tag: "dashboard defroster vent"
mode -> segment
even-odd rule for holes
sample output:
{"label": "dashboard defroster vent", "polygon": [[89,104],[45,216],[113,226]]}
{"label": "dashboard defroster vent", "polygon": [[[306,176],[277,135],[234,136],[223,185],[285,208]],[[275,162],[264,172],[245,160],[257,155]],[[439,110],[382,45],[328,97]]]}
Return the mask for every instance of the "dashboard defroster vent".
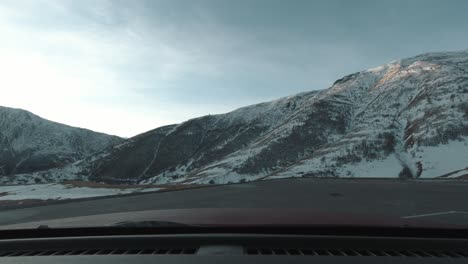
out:
{"label": "dashboard defroster vent", "polygon": [[468,252],[456,251],[437,251],[415,250],[386,250],[364,249],[316,249],[300,248],[302,249],[294,248],[246,248],[244,252],[248,255],[289,255],[320,256],[374,256],[407,257],[429,257],[462,258],[468,258]]}
{"label": "dashboard defroster vent", "polygon": [[197,252],[198,248],[153,248],[141,249],[84,249],[62,250],[48,250],[26,251],[14,251],[0,252],[0,257],[30,256],[53,256],[76,255],[160,255],[167,254],[169,255],[194,254]]}

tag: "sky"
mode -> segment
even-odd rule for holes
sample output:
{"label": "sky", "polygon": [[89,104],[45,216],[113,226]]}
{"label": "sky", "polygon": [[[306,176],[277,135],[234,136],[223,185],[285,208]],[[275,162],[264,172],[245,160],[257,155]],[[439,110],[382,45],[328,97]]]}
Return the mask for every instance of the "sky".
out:
{"label": "sky", "polygon": [[0,105],[28,110],[44,118],[58,122],[124,137],[129,137],[163,125],[178,123],[198,116],[228,112],[240,107],[306,91],[328,88],[337,79],[345,75],[377,66],[394,60],[427,52],[468,50],[468,1],[460,0],[367,0],[291,0],[131,0],[0,0]]}

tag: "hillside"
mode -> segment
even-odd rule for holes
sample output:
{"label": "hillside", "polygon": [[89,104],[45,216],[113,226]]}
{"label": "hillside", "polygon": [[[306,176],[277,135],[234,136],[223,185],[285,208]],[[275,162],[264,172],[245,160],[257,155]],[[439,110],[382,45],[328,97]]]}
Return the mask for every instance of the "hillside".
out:
{"label": "hillside", "polygon": [[[48,171],[47,175],[86,179],[114,183],[222,183],[290,177],[361,177],[426,178],[437,177],[461,170],[468,166],[468,52],[431,53],[396,61],[371,69],[355,73],[339,79],[329,89],[308,92],[238,109],[226,114],[206,116],[189,120],[180,124],[158,128],[129,139],[63,169]],[[15,178],[23,183],[45,174],[25,174]]]}
{"label": "hillside", "polygon": [[94,153],[102,150],[121,141],[118,137],[95,132],[85,129],[72,127],[50,121],[24,110],[5,107],[0,107],[0,176],[4,176],[11,177],[16,174],[28,173],[62,167],[73,162],[80,160]]}

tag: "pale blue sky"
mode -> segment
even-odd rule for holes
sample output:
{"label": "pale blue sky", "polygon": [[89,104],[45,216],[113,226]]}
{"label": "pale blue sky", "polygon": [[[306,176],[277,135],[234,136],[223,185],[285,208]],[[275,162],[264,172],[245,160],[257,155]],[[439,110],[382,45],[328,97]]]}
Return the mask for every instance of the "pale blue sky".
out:
{"label": "pale blue sky", "polygon": [[327,88],[337,79],[347,74],[379,65],[397,59],[433,51],[468,50],[468,0],[401,0],[361,1],[349,0],[333,1],[291,0],[166,0],[127,0],[116,1],[94,0],[0,0],[0,105],[26,109],[51,120],[122,136],[131,136],[159,126],[183,121],[196,116],[226,112],[239,107],[305,91]]}

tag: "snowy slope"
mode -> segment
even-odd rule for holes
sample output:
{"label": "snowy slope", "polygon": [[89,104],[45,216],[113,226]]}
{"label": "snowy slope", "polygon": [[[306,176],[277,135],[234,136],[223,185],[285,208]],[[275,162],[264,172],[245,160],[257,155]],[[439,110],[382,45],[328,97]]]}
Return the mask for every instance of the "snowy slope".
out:
{"label": "snowy slope", "polygon": [[95,132],[89,130],[72,127],[46,120],[24,110],[4,107],[0,107],[0,176],[8,177],[15,174],[35,172],[59,167],[80,160],[93,153],[104,149],[122,140],[117,137]]}
{"label": "snowy slope", "polygon": [[[248,145],[205,167],[185,174],[183,182],[222,183],[246,180],[304,176],[349,177],[436,177],[451,171],[464,168],[468,165],[468,149],[467,145],[468,127],[467,109],[468,73],[468,52],[427,54],[394,62],[372,69],[347,76],[335,82],[333,86],[307,99],[295,112],[288,116],[286,123],[278,122]],[[173,181],[157,175],[146,182]]]}
{"label": "snowy slope", "polygon": [[0,186],[0,201],[23,200],[27,200],[31,199],[36,200],[48,200],[52,199],[55,200],[72,199],[94,197],[104,196],[125,194],[141,192],[152,192],[161,190],[161,188],[138,188],[142,186],[135,186],[135,188],[125,188],[121,189],[115,188],[102,188],[78,187],[68,184],[50,183],[52,184],[35,184],[27,185],[5,186]]}
{"label": "snowy slope", "polygon": [[206,116],[189,120],[180,124],[162,127],[141,134],[65,167],[34,174],[25,174],[18,176],[24,183],[39,178],[49,181],[79,178],[93,181],[160,184],[169,183],[222,183],[290,177],[375,177],[430,178],[465,169],[468,165],[468,51],[461,52],[431,53],[396,61],[371,69],[355,73],[339,79],[329,89],[302,93],[268,102],[241,108],[226,114]]}
{"label": "snowy slope", "polygon": [[181,124],[163,127],[142,134],[128,140],[123,144],[114,147],[112,151],[103,153],[98,157],[93,157],[91,162],[85,161],[86,174],[90,175],[91,180],[114,182],[131,182],[136,183],[147,179],[155,175],[159,175],[161,180],[156,181],[161,183],[183,181],[183,175],[208,166],[222,157],[226,157],[242,148],[250,145],[259,137],[268,133],[272,128],[289,122],[289,118],[311,98],[319,93],[314,91],[300,94],[296,96],[282,98],[271,102],[245,107],[226,114],[206,116],[189,120]]}
{"label": "snowy slope", "polygon": [[[365,90],[366,94],[356,97],[346,133],[342,139],[335,141],[309,157],[281,170],[271,174],[269,178],[287,177],[310,173],[326,177],[332,171],[333,176],[374,177],[436,177],[452,171],[465,168],[468,164],[468,148],[467,144],[468,124],[467,94],[468,90],[468,52],[427,54],[399,61],[365,72],[342,84],[334,85],[329,91],[351,88],[352,93],[359,90],[353,86],[353,82],[368,78],[369,73],[379,78],[364,82],[372,84]],[[406,175],[400,175],[404,167],[408,168]]]}

